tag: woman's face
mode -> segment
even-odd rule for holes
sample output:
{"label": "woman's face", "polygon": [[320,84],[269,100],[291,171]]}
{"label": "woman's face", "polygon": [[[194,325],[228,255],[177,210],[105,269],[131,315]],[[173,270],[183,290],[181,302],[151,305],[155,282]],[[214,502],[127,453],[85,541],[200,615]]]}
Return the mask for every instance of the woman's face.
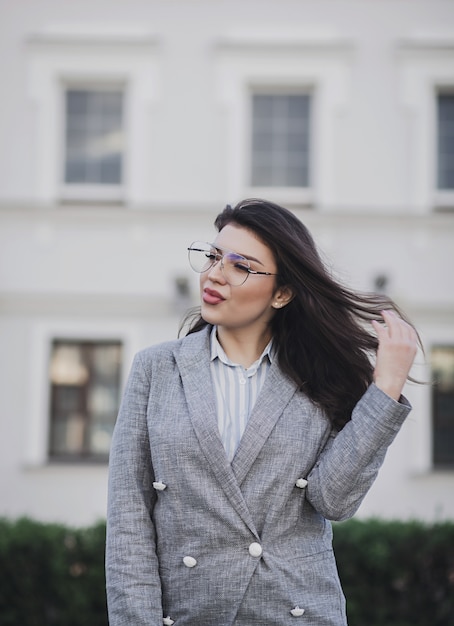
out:
{"label": "woman's face", "polygon": [[[226,280],[221,269],[221,263],[217,262],[207,271],[200,275],[201,303],[201,315],[206,322],[231,330],[256,330],[260,333],[267,331],[269,323],[275,312],[274,307],[281,297],[281,290],[276,290],[276,276],[249,274],[245,282],[239,286],[232,286]],[[251,269],[264,272],[277,273],[277,266],[272,252],[252,231],[233,224],[227,224],[219,233],[213,243],[217,248],[235,252],[249,259]]]}

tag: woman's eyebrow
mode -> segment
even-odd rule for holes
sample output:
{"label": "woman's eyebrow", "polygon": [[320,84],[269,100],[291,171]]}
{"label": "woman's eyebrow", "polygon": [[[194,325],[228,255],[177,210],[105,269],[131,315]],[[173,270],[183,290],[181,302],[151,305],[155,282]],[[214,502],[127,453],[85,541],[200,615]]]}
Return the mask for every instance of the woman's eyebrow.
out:
{"label": "woman's eyebrow", "polygon": [[221,251],[228,252],[232,252],[247,259],[247,260],[256,262],[262,266],[263,266],[263,263],[255,257],[249,256],[240,252],[238,252],[220,247],[213,243],[211,245],[217,250],[223,252]]}
{"label": "woman's eyebrow", "polygon": [[254,257],[248,256],[244,254],[242,254],[247,260],[256,262],[261,265],[263,266],[263,263],[259,260]]}

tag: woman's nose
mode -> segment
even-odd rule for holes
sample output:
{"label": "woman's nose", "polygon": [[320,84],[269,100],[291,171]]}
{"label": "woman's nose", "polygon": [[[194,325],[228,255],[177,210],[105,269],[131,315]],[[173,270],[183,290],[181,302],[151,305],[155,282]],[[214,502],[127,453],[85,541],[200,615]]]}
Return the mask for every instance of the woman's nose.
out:
{"label": "woman's nose", "polygon": [[222,269],[222,260],[223,259],[219,258],[213,264],[209,270],[208,273],[209,278],[214,281],[219,282],[226,283],[225,278]]}

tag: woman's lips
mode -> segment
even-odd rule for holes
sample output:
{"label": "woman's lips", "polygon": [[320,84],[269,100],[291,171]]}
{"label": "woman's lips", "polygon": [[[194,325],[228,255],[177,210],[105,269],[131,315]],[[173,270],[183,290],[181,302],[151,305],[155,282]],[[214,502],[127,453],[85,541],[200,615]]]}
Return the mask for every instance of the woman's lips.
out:
{"label": "woman's lips", "polygon": [[215,305],[213,304],[218,304],[224,300],[220,293],[214,290],[208,289],[207,288],[203,290],[202,298],[204,302],[210,304]]}

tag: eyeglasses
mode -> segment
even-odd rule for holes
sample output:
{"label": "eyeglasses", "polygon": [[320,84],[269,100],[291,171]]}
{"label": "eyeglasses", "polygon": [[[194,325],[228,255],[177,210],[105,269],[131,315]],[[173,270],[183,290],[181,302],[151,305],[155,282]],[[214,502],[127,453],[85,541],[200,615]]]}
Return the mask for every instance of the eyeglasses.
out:
{"label": "eyeglasses", "polygon": [[250,274],[272,276],[277,276],[277,274],[266,272],[252,270],[248,259],[237,253],[220,249],[209,243],[195,242],[188,248],[188,256],[190,265],[193,270],[199,273],[203,273],[207,271],[218,262],[220,262],[221,271],[227,283],[233,286],[240,286],[245,282]]}

